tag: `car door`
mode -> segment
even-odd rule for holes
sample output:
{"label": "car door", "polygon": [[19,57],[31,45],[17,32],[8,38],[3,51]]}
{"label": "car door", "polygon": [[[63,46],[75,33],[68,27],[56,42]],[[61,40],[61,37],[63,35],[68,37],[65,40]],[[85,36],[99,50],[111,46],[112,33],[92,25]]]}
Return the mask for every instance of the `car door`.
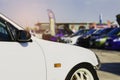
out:
{"label": "car door", "polygon": [[34,42],[34,40],[31,42],[19,42],[16,40],[15,39],[16,34],[17,30],[16,32],[17,29],[10,23],[1,18],[0,19],[0,80],[46,80],[46,74],[45,59],[42,51],[39,45]]}

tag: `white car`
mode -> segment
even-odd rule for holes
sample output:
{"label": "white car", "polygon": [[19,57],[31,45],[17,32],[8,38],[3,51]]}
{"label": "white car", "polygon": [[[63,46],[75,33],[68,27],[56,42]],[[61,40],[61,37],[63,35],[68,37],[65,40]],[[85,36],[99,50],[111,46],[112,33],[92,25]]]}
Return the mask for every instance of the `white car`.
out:
{"label": "white car", "polygon": [[89,30],[85,29],[81,29],[71,35],[69,36],[61,37],[61,40],[65,43],[74,45],[75,44],[76,44],[77,39],[87,32]]}
{"label": "white car", "polygon": [[32,36],[22,28],[6,17],[4,15],[0,14],[0,80],[99,80],[95,69],[97,69],[100,65],[100,63],[98,57],[91,51],[87,49],[80,47],[70,45],[59,43],[47,41],[41,39],[35,38],[37,37]]}
{"label": "white car", "polygon": [[64,43],[70,44],[74,45],[75,44],[77,40],[81,35],[80,36],[78,35],[79,36],[69,37],[62,37],[61,40],[63,40]]}

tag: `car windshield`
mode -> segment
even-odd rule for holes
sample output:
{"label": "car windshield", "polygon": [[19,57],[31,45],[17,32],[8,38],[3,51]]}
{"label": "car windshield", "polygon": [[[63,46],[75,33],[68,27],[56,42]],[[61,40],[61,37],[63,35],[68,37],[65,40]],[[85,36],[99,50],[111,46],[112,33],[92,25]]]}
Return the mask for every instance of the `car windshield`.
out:
{"label": "car windshield", "polygon": [[89,29],[91,30],[88,30],[86,34],[83,35],[88,35],[94,33],[94,31],[97,31],[94,29]]}
{"label": "car windshield", "polygon": [[116,28],[114,29],[108,33],[108,37],[109,36],[117,35],[120,31],[120,28]]}
{"label": "car windshield", "polygon": [[97,35],[102,33],[103,29],[98,30],[96,33],[92,34],[94,35]]}
{"label": "car windshield", "polygon": [[114,28],[104,28],[99,30],[95,33],[93,34],[96,35],[106,34],[112,30]]}
{"label": "car windshield", "polygon": [[83,29],[82,29],[78,31],[71,36],[74,36],[81,35],[85,33],[87,31]]}

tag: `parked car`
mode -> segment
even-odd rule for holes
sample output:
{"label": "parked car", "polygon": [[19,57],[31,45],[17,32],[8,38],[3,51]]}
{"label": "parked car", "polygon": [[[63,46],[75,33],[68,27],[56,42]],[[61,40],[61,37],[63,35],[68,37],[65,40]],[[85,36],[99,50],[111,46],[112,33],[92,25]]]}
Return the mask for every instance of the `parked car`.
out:
{"label": "parked car", "polygon": [[116,38],[114,39],[107,39],[106,44],[105,42],[105,47],[106,49],[115,50],[120,50],[120,38]]}
{"label": "parked car", "polygon": [[71,35],[69,36],[65,36],[61,37],[61,40],[63,43],[72,44],[74,45],[79,37],[86,33],[88,30],[89,29],[81,29]]}
{"label": "parked car", "polygon": [[120,33],[119,31],[118,36],[117,38],[109,38],[106,40],[105,47],[106,49],[115,50],[120,50]]}
{"label": "parked car", "polygon": [[89,43],[90,48],[91,47],[95,47],[95,40],[99,38],[107,35],[110,31],[114,29],[115,28],[101,28],[103,29],[99,29],[96,33],[92,34],[89,40],[88,39]]}
{"label": "parked car", "polygon": [[0,60],[0,76],[1,74],[0,80],[80,80],[78,79],[85,80],[99,80],[95,69],[97,69],[98,68],[100,64],[99,59],[93,52],[87,49],[80,47],[69,45],[61,43],[58,43],[50,41],[39,39],[35,37],[30,35],[30,33],[26,31],[18,25],[16,24],[8,18],[1,14],[0,15]]}
{"label": "parked car", "polygon": [[104,48],[105,47],[105,43],[107,39],[112,38],[114,39],[118,37],[118,33],[120,32],[120,28],[116,28],[114,29],[107,34],[106,36],[102,36],[99,38],[95,40],[95,46],[98,48]]}
{"label": "parked car", "polygon": [[84,34],[77,39],[76,45],[78,46],[89,47],[89,40],[92,34],[93,34],[98,30],[94,29],[91,29],[87,31],[88,32]]}
{"label": "parked car", "polygon": [[50,31],[46,31],[43,35],[42,33],[42,39],[52,41],[56,42],[60,42],[62,40],[60,38],[64,36],[64,29],[56,29],[56,33],[55,36],[52,36],[50,33]]}

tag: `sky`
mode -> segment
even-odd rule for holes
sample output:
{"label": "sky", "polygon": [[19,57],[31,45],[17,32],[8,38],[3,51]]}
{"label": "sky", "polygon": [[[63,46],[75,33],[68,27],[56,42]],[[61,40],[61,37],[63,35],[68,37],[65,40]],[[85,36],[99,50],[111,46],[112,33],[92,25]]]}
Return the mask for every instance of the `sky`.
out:
{"label": "sky", "polygon": [[55,14],[56,22],[90,22],[99,22],[99,15],[102,14],[103,23],[104,22],[108,21],[106,20],[115,21],[116,19],[116,17],[115,16],[120,13],[120,0],[0,0],[0,13],[1,13],[12,19],[14,21],[20,25],[25,26],[33,26],[38,22],[49,22],[48,13],[47,14],[47,9],[51,9],[54,13]]}

